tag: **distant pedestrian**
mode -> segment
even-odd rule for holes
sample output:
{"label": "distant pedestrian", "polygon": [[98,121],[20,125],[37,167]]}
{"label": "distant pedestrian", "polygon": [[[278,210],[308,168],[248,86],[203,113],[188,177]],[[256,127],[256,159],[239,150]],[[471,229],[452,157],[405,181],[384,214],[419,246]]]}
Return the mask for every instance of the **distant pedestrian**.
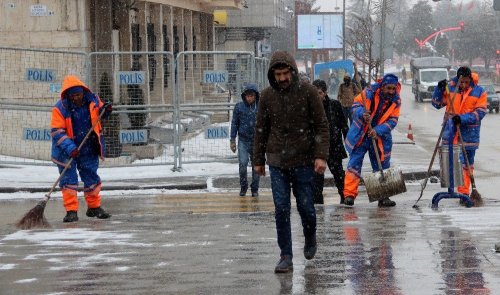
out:
{"label": "distant pedestrian", "polygon": [[[248,189],[247,170],[249,160],[251,161],[253,154],[253,143],[255,131],[255,125],[259,99],[259,93],[256,84],[248,84],[245,88],[241,95],[242,101],[237,103],[234,107],[230,134],[230,147],[233,153],[235,153],[237,149],[236,142],[236,136],[238,136],[238,154],[239,168],[240,196],[245,196]],[[258,197],[259,183],[260,177],[256,172],[252,163],[252,181],[250,186],[252,197]]]}
{"label": "distant pedestrian", "polygon": [[406,69],[403,65],[402,71],[401,69],[402,83],[405,83],[407,78],[407,74]]}
{"label": "distant pedestrian", "polygon": [[[339,101],[330,99],[327,94],[327,85],[325,81],[319,79],[312,82],[317,89],[320,98],[321,98],[327,119],[329,128],[329,152],[327,162],[328,167],[334,178],[337,189],[340,196],[340,203],[344,204],[344,180],[345,172],[342,165],[342,160],[348,157],[344,147],[344,139],[347,135],[348,127],[347,120],[344,115],[342,107]],[[317,204],[323,204],[324,202],[323,192],[324,182],[324,174],[316,174],[315,180],[314,203]]]}
{"label": "distant pedestrian", "polygon": [[52,145],[52,161],[57,164],[60,174],[70,158],[74,159],[69,168],[61,178],[59,184],[62,190],[63,202],[67,213],[62,222],[73,222],[78,221],[77,213],[79,204],[77,197],[78,180],[77,169],[84,186],[84,195],[88,208],[85,214],[89,217],[96,217],[100,219],[106,219],[112,216],[101,207],[101,180],[97,172],[99,165],[99,157],[103,158],[105,154],[101,123],[96,125],[87,140],[79,150],[78,147],[86,136],[91,130],[92,126],[98,119],[100,113],[105,110],[104,118],[112,113],[112,105],[108,103],[104,104],[99,97],[90,91],[88,87],[75,76],[69,75],[64,78],[62,85],[61,98],[52,109],[51,127]]}
{"label": "distant pedestrian", "polygon": [[351,76],[345,75],[343,80],[344,82],[340,85],[338,95],[338,99],[341,103],[344,115],[349,121],[349,125],[352,124],[352,118],[351,109],[355,96],[359,94],[361,90],[356,83],[352,83]]}
{"label": "distant pedestrian", "polygon": [[356,84],[360,90],[364,90],[367,85],[367,83],[360,71],[357,71],[356,68],[354,72],[353,83],[357,83]]}
{"label": "distant pedestrian", "polygon": [[275,215],[278,245],[281,251],[281,257],[275,268],[275,273],[285,273],[293,270],[293,261],[291,226],[291,189],[296,199],[297,208],[302,221],[303,233],[305,238],[304,255],[306,259],[312,259],[315,255],[317,249],[316,238],[316,215],[313,198],[313,182],[315,173],[325,173],[329,146],[328,124],[322,104],[317,91],[311,84],[299,80],[296,62],[289,53],[282,51],[275,51],[271,58],[268,78],[271,85],[262,91],[257,118],[254,146],[254,164],[257,172],[264,177],[266,160],[270,170],[273,199],[275,206]]}
{"label": "distant pedestrian", "polygon": [[[352,109],[353,121],[348,132],[345,142],[346,148],[350,156],[345,177],[345,183],[344,192],[346,205],[353,206],[354,201],[358,194],[358,188],[360,180],[362,165],[365,154],[368,152],[372,168],[374,172],[379,170],[371,137],[376,138],[381,163],[383,169],[388,169],[390,165],[392,146],[392,131],[398,123],[400,113],[401,101],[399,94],[401,87],[398,81],[398,77],[392,74],[386,74],[385,76],[370,87],[365,88],[360,94],[356,96]],[[388,198],[378,201],[378,207],[387,207],[394,206],[397,204]]]}

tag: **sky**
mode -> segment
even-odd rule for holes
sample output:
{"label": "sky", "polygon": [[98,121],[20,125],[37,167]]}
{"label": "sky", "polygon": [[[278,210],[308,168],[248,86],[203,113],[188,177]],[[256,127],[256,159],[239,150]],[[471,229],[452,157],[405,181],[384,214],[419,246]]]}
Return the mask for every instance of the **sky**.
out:
{"label": "sky", "polygon": [[[343,0],[317,0],[317,5],[321,7],[320,12],[342,12]],[[410,5],[411,6],[418,2],[420,0],[412,0],[408,1]],[[429,4],[434,5],[437,3],[430,0],[428,0]],[[347,5],[351,2],[350,0],[346,0],[346,5],[349,6]],[[339,7],[339,9],[335,11],[335,7]],[[447,0],[442,0],[445,1]]]}

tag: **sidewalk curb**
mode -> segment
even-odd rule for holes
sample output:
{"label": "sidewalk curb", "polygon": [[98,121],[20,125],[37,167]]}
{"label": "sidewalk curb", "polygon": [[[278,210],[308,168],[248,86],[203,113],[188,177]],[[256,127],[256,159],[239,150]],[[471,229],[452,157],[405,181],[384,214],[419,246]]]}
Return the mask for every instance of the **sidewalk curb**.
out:
{"label": "sidewalk curb", "polygon": [[[134,190],[160,189],[171,190],[177,189],[178,190],[203,190],[208,188],[206,180],[202,181],[198,180],[197,182],[185,184],[147,184],[149,183],[153,183],[154,179],[143,179],[144,184],[116,185],[102,185],[102,191]],[[235,176],[236,177],[213,177],[213,186],[216,188],[239,188],[239,178]],[[25,187],[21,188],[17,187],[0,187],[0,193],[14,193],[18,192],[39,193],[46,193],[51,189],[47,187]],[[424,179],[427,175],[427,171],[416,171],[412,172],[403,173],[403,179],[406,181],[416,181]],[[325,179],[325,185],[334,185],[334,180],[330,177]],[[432,170],[430,176],[439,176],[439,170]],[[266,182],[262,182],[262,187],[270,187],[270,185]],[[55,191],[61,191],[58,187]]]}

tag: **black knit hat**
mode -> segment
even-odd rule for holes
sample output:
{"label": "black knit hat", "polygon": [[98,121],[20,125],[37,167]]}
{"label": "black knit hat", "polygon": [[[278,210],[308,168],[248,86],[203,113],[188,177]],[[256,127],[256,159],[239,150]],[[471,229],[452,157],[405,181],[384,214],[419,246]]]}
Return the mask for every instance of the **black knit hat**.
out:
{"label": "black knit hat", "polygon": [[472,74],[470,68],[469,68],[465,66],[461,66],[457,71],[457,77],[460,78],[460,76],[465,77],[467,77],[472,78]]}
{"label": "black knit hat", "polygon": [[320,79],[316,79],[318,80],[314,80],[312,84],[316,87],[320,89],[321,90],[326,93],[327,89],[327,85],[326,82]]}

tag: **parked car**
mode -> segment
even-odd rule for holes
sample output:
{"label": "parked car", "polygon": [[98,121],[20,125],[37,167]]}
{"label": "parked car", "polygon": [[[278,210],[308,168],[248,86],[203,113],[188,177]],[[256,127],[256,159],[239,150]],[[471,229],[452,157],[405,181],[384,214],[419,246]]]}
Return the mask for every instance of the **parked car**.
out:
{"label": "parked car", "polygon": [[500,105],[500,100],[498,95],[499,94],[495,92],[495,87],[491,84],[487,84],[485,85],[480,85],[482,88],[486,90],[487,94],[487,107],[490,113],[492,113],[494,109],[496,113],[499,113]]}

